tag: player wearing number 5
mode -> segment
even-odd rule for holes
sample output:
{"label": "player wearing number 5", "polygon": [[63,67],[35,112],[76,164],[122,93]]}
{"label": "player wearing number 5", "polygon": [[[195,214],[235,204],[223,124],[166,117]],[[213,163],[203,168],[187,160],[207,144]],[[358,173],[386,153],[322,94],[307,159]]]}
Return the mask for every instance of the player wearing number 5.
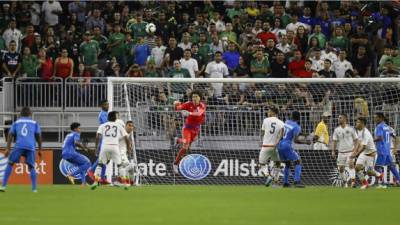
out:
{"label": "player wearing number 5", "polygon": [[182,104],[178,101],[174,101],[175,110],[181,111],[183,115],[187,117],[184,125],[182,131],[182,139],[178,139],[177,142],[183,145],[179,151],[173,164],[173,169],[174,173],[178,174],[178,166],[180,161],[189,149],[191,144],[196,138],[200,131],[200,125],[204,123],[205,118],[206,106],[204,103],[200,102],[202,96],[200,91],[193,90],[190,95],[190,99],[193,100]]}
{"label": "player wearing number 5", "polygon": [[[35,157],[36,141],[38,144],[38,154],[41,158],[42,143],[41,136],[41,130],[39,124],[35,121],[30,118],[31,114],[30,108],[24,107],[21,111],[21,115],[19,119],[12,124],[7,140],[7,145],[5,153],[5,157],[9,156],[7,165],[0,190],[0,191],[4,192],[9,178],[12,171],[13,164],[19,162],[22,155],[26,158],[25,162],[28,166],[30,172],[30,176],[32,181],[32,191],[35,192],[37,191],[36,186],[36,182]],[[10,152],[12,142],[15,137],[15,145],[13,151]]]}

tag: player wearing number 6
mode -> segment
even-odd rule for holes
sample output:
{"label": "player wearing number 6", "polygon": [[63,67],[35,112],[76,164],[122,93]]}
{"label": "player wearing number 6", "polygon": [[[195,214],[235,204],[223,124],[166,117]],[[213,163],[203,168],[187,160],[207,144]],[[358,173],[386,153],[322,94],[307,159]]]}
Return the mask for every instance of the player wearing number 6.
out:
{"label": "player wearing number 6", "polygon": [[[35,121],[30,118],[31,114],[30,108],[24,107],[21,111],[21,117],[16,121],[12,124],[7,140],[7,145],[5,153],[4,153],[6,157],[9,156],[8,160],[8,164],[5,171],[0,191],[4,192],[9,178],[12,171],[13,164],[19,162],[22,155],[26,158],[25,163],[28,165],[32,182],[32,191],[35,192],[37,191],[36,186],[37,181],[36,180],[35,159],[35,155],[36,141],[38,144],[38,154],[41,158],[42,143],[41,136],[41,130],[39,124]],[[16,143],[12,152],[10,154],[11,144],[14,138]]]}
{"label": "player wearing number 6", "polygon": [[99,157],[99,162],[96,168],[95,173],[95,181],[91,187],[93,191],[98,185],[100,179],[101,171],[102,166],[107,164],[111,159],[117,166],[119,170],[121,166],[121,157],[119,147],[119,140],[123,138],[125,141],[128,151],[131,151],[132,147],[131,143],[129,139],[126,131],[120,124],[116,122],[117,118],[117,112],[113,111],[108,113],[108,121],[100,126],[97,131],[95,147],[96,151],[99,151],[98,147],[101,138],[101,147]]}
{"label": "player wearing number 6", "polygon": [[200,102],[202,96],[200,91],[194,90],[190,93],[190,98],[193,100],[182,104],[178,101],[175,101],[174,104],[175,110],[181,111],[183,115],[187,117],[184,125],[182,131],[182,138],[177,140],[178,144],[182,144],[182,146],[178,153],[175,160],[173,164],[173,169],[174,173],[178,174],[178,166],[181,159],[186,154],[189,149],[191,144],[196,138],[200,131],[200,125],[204,123],[205,118],[206,106],[204,103]]}

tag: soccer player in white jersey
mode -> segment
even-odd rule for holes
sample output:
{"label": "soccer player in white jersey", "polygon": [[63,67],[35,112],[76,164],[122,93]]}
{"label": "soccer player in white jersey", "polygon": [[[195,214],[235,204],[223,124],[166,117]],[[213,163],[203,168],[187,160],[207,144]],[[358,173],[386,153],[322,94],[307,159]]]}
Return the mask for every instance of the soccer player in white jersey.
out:
{"label": "soccer player in white jersey", "polygon": [[[263,139],[262,147],[260,151],[259,158],[259,165],[262,171],[267,177],[265,184],[267,186],[269,186],[273,179],[276,183],[279,179],[279,168],[280,164],[277,149],[276,151],[276,146],[279,142],[282,136],[284,126],[284,122],[277,118],[278,112],[278,108],[271,106],[268,111],[268,117],[264,119],[262,126],[262,130],[261,134]],[[275,165],[270,173],[268,169],[268,160],[274,161]]]}
{"label": "soccer player in white jersey", "polygon": [[98,186],[100,177],[101,170],[101,166],[107,164],[111,159],[116,164],[119,169],[121,165],[121,156],[119,148],[119,139],[124,138],[129,151],[131,148],[131,143],[125,130],[120,124],[116,122],[117,118],[117,112],[113,111],[108,113],[108,122],[101,125],[98,129],[96,136],[95,148],[97,152],[100,140],[101,138],[101,148],[99,156],[99,163],[95,171],[95,180],[91,188],[93,191]]}
{"label": "soccer player in white jersey", "polygon": [[[120,177],[120,181],[123,185],[128,186],[132,183],[133,183],[134,173],[134,165],[129,160],[128,155],[131,151],[126,144],[125,140],[126,139],[122,138],[119,144],[121,156],[121,166],[119,171]],[[132,144],[131,135],[134,129],[134,126],[132,121],[127,121],[124,127],[130,141]]]}
{"label": "soccer player in white jersey", "polygon": [[358,138],[355,129],[347,124],[347,115],[344,114],[340,114],[338,120],[339,125],[334,131],[333,135],[332,156],[334,158],[336,158],[336,151],[338,151],[337,160],[337,164],[339,172],[339,185],[345,184],[347,186],[345,171],[345,167],[349,167],[350,178],[355,179],[355,171],[350,158],[354,148],[356,148],[358,144]]}
{"label": "soccer player in white jersey", "polygon": [[363,117],[359,117],[356,122],[356,130],[358,138],[360,143],[357,149],[355,149],[350,157],[351,159],[355,159],[358,155],[355,168],[356,173],[362,184],[361,189],[365,189],[368,188],[369,184],[365,177],[364,171],[366,170],[368,175],[378,177],[382,175],[374,169],[376,153],[376,149],[373,136],[370,132],[366,127],[366,119]]}

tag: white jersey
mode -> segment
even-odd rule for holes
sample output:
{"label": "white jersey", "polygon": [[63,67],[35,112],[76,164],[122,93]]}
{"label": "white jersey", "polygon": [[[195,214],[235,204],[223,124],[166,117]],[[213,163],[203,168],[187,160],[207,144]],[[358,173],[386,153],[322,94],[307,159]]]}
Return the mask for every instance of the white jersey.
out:
{"label": "white jersey", "polygon": [[333,140],[338,142],[337,143],[337,147],[338,151],[342,153],[346,152],[350,152],[353,150],[354,144],[354,140],[358,139],[355,129],[352,127],[347,125],[343,128],[340,126],[336,127],[334,131],[333,136]]}
{"label": "white jersey", "polygon": [[115,122],[107,122],[99,126],[97,133],[102,135],[102,145],[119,145],[119,140],[123,137],[127,136],[127,132],[126,131],[119,123]]}
{"label": "white jersey", "polygon": [[264,131],[263,144],[264,145],[269,145],[273,146],[277,144],[279,140],[279,133],[284,127],[284,122],[279,119],[276,117],[267,117],[269,118],[265,118],[262,125],[262,130]]}
{"label": "white jersey", "polygon": [[371,133],[370,132],[367,128],[362,129],[364,130],[357,130],[357,135],[360,141],[363,146],[365,145],[365,148],[363,152],[366,154],[370,154],[371,153],[376,152],[376,148],[375,145],[374,140]]}

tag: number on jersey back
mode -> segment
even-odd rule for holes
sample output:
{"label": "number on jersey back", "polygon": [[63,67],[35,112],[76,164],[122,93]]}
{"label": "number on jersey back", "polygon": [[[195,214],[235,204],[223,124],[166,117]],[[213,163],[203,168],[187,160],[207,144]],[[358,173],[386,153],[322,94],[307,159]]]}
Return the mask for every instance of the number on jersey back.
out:
{"label": "number on jersey back", "polygon": [[122,137],[127,136],[127,132],[125,130],[119,123],[113,122],[108,122],[106,123],[101,125],[98,129],[97,133],[102,135],[102,144],[117,145],[119,144],[119,141]]}
{"label": "number on jersey back", "polygon": [[276,145],[280,138],[280,135],[279,135],[284,126],[284,122],[279,119],[275,117],[268,117],[270,118],[265,118],[263,122],[262,129],[264,131],[263,144],[264,145]]}

